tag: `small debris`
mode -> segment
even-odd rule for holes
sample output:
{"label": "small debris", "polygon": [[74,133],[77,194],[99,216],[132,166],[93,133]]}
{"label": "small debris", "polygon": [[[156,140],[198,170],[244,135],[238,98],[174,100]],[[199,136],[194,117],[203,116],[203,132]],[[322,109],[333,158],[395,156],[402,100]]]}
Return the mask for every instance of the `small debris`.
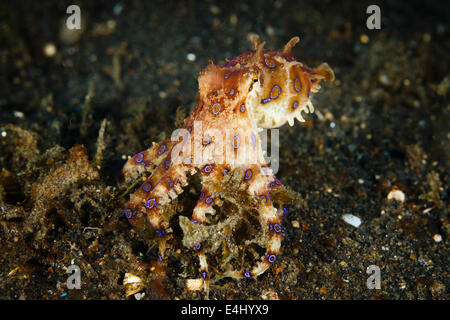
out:
{"label": "small debris", "polygon": [[402,191],[398,189],[394,189],[390,191],[387,197],[388,200],[395,200],[400,202],[404,202],[406,197],[403,191]]}
{"label": "small debris", "polygon": [[201,278],[197,278],[199,279],[188,279],[187,278],[186,285],[187,290],[192,291],[199,291],[203,289],[203,279]]}
{"label": "small debris", "polygon": [[188,61],[191,61],[192,62],[196,60],[196,55],[193,53],[188,53],[186,57]]}
{"label": "small debris", "polygon": [[13,114],[16,118],[22,118],[20,119],[24,118],[24,113],[20,111],[14,111]]}
{"label": "small debris", "polygon": [[270,289],[265,289],[262,291],[261,298],[264,300],[280,300],[277,293],[274,290]]}
{"label": "small debris", "polygon": [[360,37],[360,41],[362,44],[366,44],[370,41],[369,37],[365,34],[362,34]]}
{"label": "small debris", "polygon": [[124,277],[123,284],[125,286],[126,294],[127,297],[135,294],[142,290],[144,286],[141,278],[131,273],[126,273]]}
{"label": "small debris", "polygon": [[300,221],[294,220],[291,222],[293,227],[295,228],[299,228],[300,225],[299,222]]}
{"label": "small debris", "polygon": [[341,216],[344,221],[345,222],[357,228],[361,225],[361,221],[362,222],[360,218],[351,214],[345,214]]}
{"label": "small debris", "polygon": [[136,300],[140,300],[145,296],[145,292],[141,292],[143,293],[136,293],[134,296]]}
{"label": "small debris", "polygon": [[442,236],[440,234],[436,234],[433,236],[433,240],[438,243],[442,241]]}
{"label": "small debris", "polygon": [[52,57],[56,54],[57,50],[56,46],[52,43],[48,43],[44,46],[43,50],[44,54],[48,57]]}

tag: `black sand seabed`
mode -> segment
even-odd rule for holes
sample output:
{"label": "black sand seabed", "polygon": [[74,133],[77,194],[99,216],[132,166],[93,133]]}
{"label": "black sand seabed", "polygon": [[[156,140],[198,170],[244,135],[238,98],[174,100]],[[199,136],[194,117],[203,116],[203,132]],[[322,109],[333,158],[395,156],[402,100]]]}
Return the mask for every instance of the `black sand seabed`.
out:
{"label": "black sand seabed", "polygon": [[[285,237],[281,253],[274,267],[256,280],[224,280],[209,293],[211,299],[449,299],[448,209],[449,99],[450,10],[437,2],[413,1],[378,3],[382,16],[382,30],[367,30],[367,1],[278,1],[241,2],[155,1],[114,2],[80,1],[83,31],[73,35],[64,30],[67,4],[60,1],[1,2],[0,7],[0,82],[0,299],[126,299],[123,278],[127,272],[141,276],[146,282],[143,299],[169,298],[200,299],[202,294],[185,290],[185,277],[196,277],[196,256],[186,247],[170,259],[167,280],[162,284],[155,280],[149,266],[155,258],[155,241],[142,238],[128,223],[123,214],[124,198],[119,197],[116,182],[125,158],[169,136],[195,104],[197,96],[197,75],[210,58],[219,65],[249,49],[248,33],[257,33],[270,49],[281,48],[292,37],[298,35],[302,39],[292,54],[311,67],[325,60],[335,71],[336,81],[323,87],[313,101],[323,117],[311,116],[306,125],[285,126],[280,131],[280,169],[276,176],[287,186],[302,196],[304,204],[291,209],[283,224]],[[80,290],[66,290],[67,268],[72,262],[82,268],[82,285]],[[368,290],[366,268],[376,264],[381,270],[381,290]],[[357,228],[341,220],[343,214],[353,214],[363,221]],[[405,196],[404,202],[388,200],[388,194],[398,188]],[[78,144],[84,145],[89,159],[83,158],[84,150]],[[185,261],[193,266],[184,268]]]}

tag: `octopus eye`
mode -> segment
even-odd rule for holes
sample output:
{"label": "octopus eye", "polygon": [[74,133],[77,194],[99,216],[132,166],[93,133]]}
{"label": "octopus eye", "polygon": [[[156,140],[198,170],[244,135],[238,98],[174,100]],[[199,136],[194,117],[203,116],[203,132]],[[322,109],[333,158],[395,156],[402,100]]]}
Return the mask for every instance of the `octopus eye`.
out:
{"label": "octopus eye", "polygon": [[258,82],[258,78],[254,78],[253,81],[254,83]]}

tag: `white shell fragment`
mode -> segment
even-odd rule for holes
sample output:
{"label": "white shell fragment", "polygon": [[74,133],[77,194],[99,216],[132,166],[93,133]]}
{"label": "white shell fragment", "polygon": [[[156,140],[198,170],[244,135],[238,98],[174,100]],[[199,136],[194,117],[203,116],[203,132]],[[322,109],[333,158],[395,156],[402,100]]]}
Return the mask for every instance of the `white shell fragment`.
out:
{"label": "white shell fragment", "polygon": [[395,200],[400,202],[404,202],[406,197],[403,191],[402,191],[398,189],[394,189],[390,191],[387,197],[388,200]]}
{"label": "white shell fragment", "polygon": [[203,279],[201,278],[197,278],[199,279],[188,279],[187,278],[186,285],[187,290],[192,291],[199,291],[203,289]]}
{"label": "white shell fragment", "polygon": [[142,290],[144,286],[141,278],[131,273],[126,273],[124,277],[123,284],[125,287],[126,295],[127,297],[135,294]]}
{"label": "white shell fragment", "polygon": [[357,228],[361,225],[362,222],[360,218],[351,214],[345,214],[341,216],[344,221],[345,222]]}

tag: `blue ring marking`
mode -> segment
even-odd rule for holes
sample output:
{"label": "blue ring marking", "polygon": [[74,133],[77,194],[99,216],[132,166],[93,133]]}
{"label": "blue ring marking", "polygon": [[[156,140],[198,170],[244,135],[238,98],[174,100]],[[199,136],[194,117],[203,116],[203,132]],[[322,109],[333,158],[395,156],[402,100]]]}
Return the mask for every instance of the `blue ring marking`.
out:
{"label": "blue ring marking", "polygon": [[278,224],[274,224],[273,227],[275,231],[275,232],[280,233],[282,230],[281,226]]}
{"label": "blue ring marking", "polygon": [[[160,155],[166,151],[166,145],[164,144],[163,146],[162,144],[158,150],[158,155]],[[163,148],[163,150],[160,149]]]}
{"label": "blue ring marking", "polygon": [[293,105],[292,106],[293,109],[296,109],[298,106],[298,101],[294,101]]}
{"label": "blue ring marking", "polygon": [[207,279],[207,277],[208,277],[206,272],[204,270],[201,274],[203,278],[203,279]]}
{"label": "blue ring marking", "polygon": [[256,146],[256,137],[253,133],[251,137],[252,143],[252,147],[255,148]]}
{"label": "blue ring marking", "polygon": [[231,74],[231,72],[229,72],[225,74],[224,77],[226,79],[228,79]]}
{"label": "blue ring marking", "polygon": [[276,255],[274,254],[269,255],[268,253],[268,260],[270,263],[274,263],[276,259]]}
{"label": "blue ring marking", "polygon": [[311,92],[309,91],[308,90],[307,96],[310,97]]}
{"label": "blue ring marking", "polygon": [[[127,208],[125,211],[125,215],[127,219],[130,219],[136,211],[133,212],[130,208]],[[129,215],[128,213],[129,211]]]}
{"label": "blue ring marking", "polygon": [[251,273],[249,271],[245,271],[243,274],[246,278],[250,278],[251,277]]}
{"label": "blue ring marking", "polygon": [[191,222],[195,224],[199,223],[197,222],[199,221],[195,219],[191,219]]}
{"label": "blue ring marking", "polygon": [[242,104],[240,107],[240,112],[245,112],[245,104]]}
{"label": "blue ring marking", "polygon": [[171,162],[170,160],[166,160],[165,163],[165,168],[164,166],[165,170],[168,170],[170,168]]}
{"label": "blue ring marking", "polygon": [[187,156],[184,160],[184,164],[186,165],[190,165],[191,163],[191,159],[188,157]]}
{"label": "blue ring marking", "polygon": [[169,188],[173,188],[174,184],[175,183],[171,182],[171,178],[170,177],[166,177],[166,180],[169,185]]}
{"label": "blue ring marking", "polygon": [[[299,78],[296,78],[294,81],[294,88],[296,92],[300,92],[300,91],[302,87],[301,82]],[[299,86],[298,88],[297,83],[298,81]]]}
{"label": "blue ring marking", "polygon": [[[148,200],[147,201],[145,205],[148,209],[153,209],[151,208],[155,207],[156,203],[156,199],[154,198],[152,198]],[[150,202],[152,202],[151,206],[150,203]]]}
{"label": "blue ring marking", "polygon": [[245,173],[244,180],[244,181],[249,180],[252,176],[252,171],[251,169],[247,169]]}
{"label": "blue ring marking", "polygon": [[315,83],[317,80],[318,79],[311,79],[311,82]]}
{"label": "blue ring marking", "polygon": [[273,225],[271,224],[269,224],[269,230],[272,231],[273,229]]}
{"label": "blue ring marking", "polygon": [[231,96],[234,95],[235,91],[234,89],[231,89],[229,93]]}
{"label": "blue ring marking", "polygon": [[210,204],[214,201],[213,200],[212,196],[210,196],[206,198],[205,203]]}
{"label": "blue ring marking", "polygon": [[203,138],[202,144],[204,145],[208,145],[210,143],[211,139],[209,136],[207,136]]}
{"label": "blue ring marking", "polygon": [[151,183],[147,182],[146,182],[142,185],[142,189],[146,192],[149,192],[151,189],[152,188]]}
{"label": "blue ring marking", "polygon": [[252,92],[253,86],[252,84],[249,88],[249,93],[251,90]]}
{"label": "blue ring marking", "polygon": [[[273,59],[266,57],[264,60],[265,65],[270,68],[274,68],[276,67],[276,63]],[[267,61],[270,61],[271,63],[271,65],[268,64]]]}
{"label": "blue ring marking", "polygon": [[[235,149],[239,148],[240,144],[240,140],[239,135],[238,137],[237,135],[233,137],[233,142],[232,144],[234,149]],[[236,146],[236,140],[237,138],[237,142],[238,142]]]}
{"label": "blue ring marking", "polygon": [[271,188],[275,187],[274,186],[274,182],[271,182],[269,186]]}
{"label": "blue ring marking", "polygon": [[281,185],[281,183],[276,177],[274,181],[277,185]]}
{"label": "blue ring marking", "polygon": [[266,200],[267,203],[267,197],[265,195],[261,195],[258,197],[263,198]]}
{"label": "blue ring marking", "polygon": [[198,243],[195,247],[196,250],[199,251],[201,249],[202,245],[201,243]]}
{"label": "blue ring marking", "polygon": [[[219,103],[215,103],[212,107],[212,113],[214,114],[218,114],[221,110],[221,105]],[[215,112],[217,105],[219,109],[216,111]]]}
{"label": "blue ring marking", "polygon": [[288,213],[288,207],[283,207],[283,211],[284,215],[287,215]]}
{"label": "blue ring marking", "polygon": [[229,170],[225,168],[224,170],[223,168],[223,176],[225,176],[229,171]]}
{"label": "blue ring marking", "polygon": [[[135,160],[137,163],[141,163],[142,162],[144,158],[144,154],[142,152],[140,153],[135,156]],[[142,157],[139,159],[138,161],[138,157]]]}
{"label": "blue ring marking", "polygon": [[[279,95],[280,95],[282,91],[280,87],[278,85],[274,85],[271,90],[270,94],[270,98],[273,99],[277,99]],[[273,91],[275,88],[279,88],[277,89],[279,90],[277,95],[274,98],[273,95]]]}
{"label": "blue ring marking", "polygon": [[205,164],[204,171],[206,173],[210,173],[212,169],[212,165],[211,164],[207,164],[206,166]]}
{"label": "blue ring marking", "polygon": [[271,101],[271,98],[265,98],[267,99],[263,99],[262,102],[263,104],[267,103]]}
{"label": "blue ring marking", "polygon": [[199,200],[202,200],[203,199],[205,195],[204,192],[201,192]]}

